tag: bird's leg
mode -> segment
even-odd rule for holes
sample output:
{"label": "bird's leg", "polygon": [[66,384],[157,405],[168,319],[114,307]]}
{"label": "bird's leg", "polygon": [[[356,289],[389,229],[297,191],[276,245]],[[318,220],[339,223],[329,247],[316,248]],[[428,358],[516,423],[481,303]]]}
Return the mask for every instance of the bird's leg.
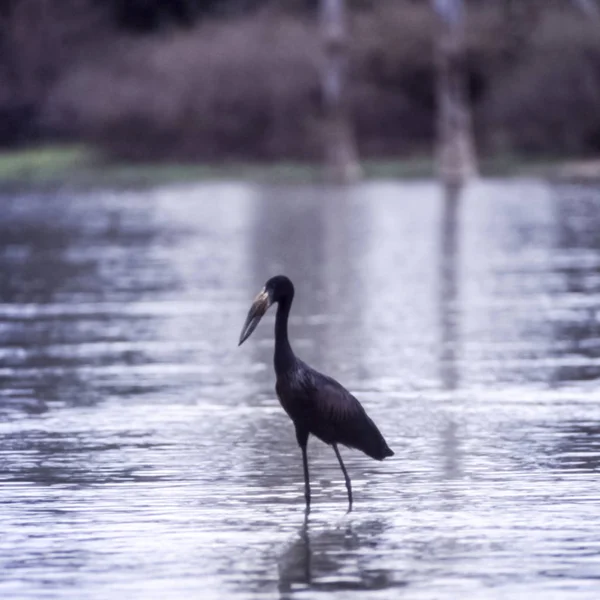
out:
{"label": "bird's leg", "polygon": [[311,511],[310,510],[311,496],[308,467],[307,452],[307,447],[305,443],[301,448],[302,450],[303,463],[304,473],[305,491],[306,507],[307,512]]}
{"label": "bird's leg", "polygon": [[298,443],[301,448],[302,452],[304,476],[305,488],[306,509],[307,513],[310,511],[311,496],[309,476],[307,453],[308,431],[298,427],[296,427],[296,435]]}
{"label": "bird's leg", "polygon": [[351,482],[342,459],[336,443],[332,444],[332,445],[338,460],[345,479],[346,486],[348,494],[349,508],[349,513],[352,509],[353,499],[352,495]]}

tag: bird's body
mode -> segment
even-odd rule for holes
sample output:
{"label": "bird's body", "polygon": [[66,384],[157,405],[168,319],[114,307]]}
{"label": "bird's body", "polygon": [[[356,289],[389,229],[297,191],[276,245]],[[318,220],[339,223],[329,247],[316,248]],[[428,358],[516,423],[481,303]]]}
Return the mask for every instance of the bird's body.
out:
{"label": "bird's body", "polygon": [[287,325],[295,288],[286,276],[277,276],[268,281],[264,289],[257,297],[250,310],[240,338],[240,345],[250,335],[270,305],[277,302],[278,306],[275,325],[275,340],[274,365],[276,376],[276,393],[283,408],[294,423],[298,443],[302,451],[304,470],[306,503],[310,506],[310,489],[306,449],[309,435],[313,435],[334,449],[346,481],[350,507],[352,503],[351,483],[338,450],[338,444],[357,449],[374,459],[381,460],[394,454],[377,427],[356,398],[334,379],[318,372],[296,357],[291,348],[288,337]]}
{"label": "bird's body", "polygon": [[297,431],[313,435],[325,443],[331,445],[335,443],[360,450],[372,458],[381,460],[393,454],[374,422],[369,417],[359,401],[335,380],[316,371],[297,358],[297,364],[291,369],[282,373],[277,373],[276,392],[282,406],[293,422]]}

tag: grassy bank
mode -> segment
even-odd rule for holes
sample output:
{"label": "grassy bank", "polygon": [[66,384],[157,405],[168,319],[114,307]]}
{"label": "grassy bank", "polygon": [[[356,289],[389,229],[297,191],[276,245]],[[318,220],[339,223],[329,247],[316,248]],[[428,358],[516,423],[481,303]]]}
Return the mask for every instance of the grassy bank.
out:
{"label": "grassy bank", "polygon": [[[319,164],[293,162],[263,163],[240,162],[221,165],[201,163],[133,163],[108,161],[89,148],[78,146],[48,146],[20,151],[0,153],[0,191],[69,188],[75,189],[149,187],[168,184],[213,180],[236,180],[279,183],[311,183],[323,181],[323,171]],[[568,163],[557,158],[526,159],[518,156],[502,156],[483,160],[481,164],[481,175],[489,177],[501,177],[528,176],[577,178],[594,180],[600,179],[600,162]],[[407,159],[389,160],[367,160],[362,163],[365,179],[420,179],[434,177],[436,168],[432,159],[427,157]]]}

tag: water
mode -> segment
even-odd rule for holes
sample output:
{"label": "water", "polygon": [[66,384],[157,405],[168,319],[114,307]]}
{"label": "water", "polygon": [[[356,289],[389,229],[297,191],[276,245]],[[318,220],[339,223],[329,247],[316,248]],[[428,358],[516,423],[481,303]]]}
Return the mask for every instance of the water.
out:
{"label": "water", "polygon": [[[168,188],[149,192],[64,193],[0,197],[0,597],[5,598],[244,598],[351,598],[596,599],[600,590],[600,539],[597,532],[600,497],[600,189],[572,186],[552,187],[536,181],[479,182],[460,199],[444,198],[433,184],[370,183],[348,190],[272,187],[232,183]],[[355,489],[355,510],[347,515],[344,482],[331,449],[312,439],[309,445],[314,507],[305,521],[301,459],[291,425],[275,398],[271,359],[273,315],[268,315],[243,347],[236,344],[250,302],[269,275],[286,272],[297,284],[290,331],[296,352],[310,364],[338,378],[359,397],[397,454],[381,463],[342,449]]]}

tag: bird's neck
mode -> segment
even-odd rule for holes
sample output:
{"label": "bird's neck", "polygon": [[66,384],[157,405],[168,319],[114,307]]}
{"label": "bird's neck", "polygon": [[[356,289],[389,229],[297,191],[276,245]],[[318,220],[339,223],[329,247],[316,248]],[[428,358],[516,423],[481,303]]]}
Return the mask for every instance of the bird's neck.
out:
{"label": "bird's neck", "polygon": [[285,297],[278,302],[275,324],[275,341],[274,364],[276,373],[284,373],[292,367],[295,363],[295,357],[289,342],[288,335],[288,320],[292,299],[288,297]]}

